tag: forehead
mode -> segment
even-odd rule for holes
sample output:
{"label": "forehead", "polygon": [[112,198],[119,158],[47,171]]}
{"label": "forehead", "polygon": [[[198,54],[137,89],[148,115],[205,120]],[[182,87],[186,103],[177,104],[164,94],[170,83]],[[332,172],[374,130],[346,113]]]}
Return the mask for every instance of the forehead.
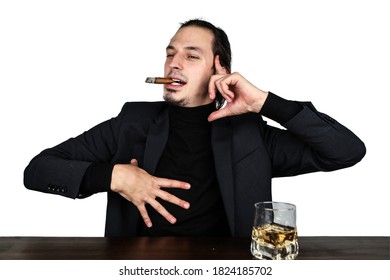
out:
{"label": "forehead", "polygon": [[195,26],[188,26],[182,28],[178,30],[171,40],[169,46],[176,48],[196,47],[204,51],[212,51],[213,34],[210,30],[203,28]]}

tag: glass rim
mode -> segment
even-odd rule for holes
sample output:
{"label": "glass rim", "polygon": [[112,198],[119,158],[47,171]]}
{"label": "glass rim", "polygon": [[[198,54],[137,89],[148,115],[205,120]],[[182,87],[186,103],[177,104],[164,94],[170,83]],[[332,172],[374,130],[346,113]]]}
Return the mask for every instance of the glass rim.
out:
{"label": "glass rim", "polygon": [[[285,211],[296,210],[296,205],[291,203],[286,202],[274,201],[264,201],[262,202],[257,202],[254,204],[255,208],[260,208],[262,204],[263,205],[265,205],[262,207],[264,210],[279,211]],[[277,205],[283,205],[288,207],[286,207],[281,209],[279,208],[270,208],[265,206],[266,204]]]}

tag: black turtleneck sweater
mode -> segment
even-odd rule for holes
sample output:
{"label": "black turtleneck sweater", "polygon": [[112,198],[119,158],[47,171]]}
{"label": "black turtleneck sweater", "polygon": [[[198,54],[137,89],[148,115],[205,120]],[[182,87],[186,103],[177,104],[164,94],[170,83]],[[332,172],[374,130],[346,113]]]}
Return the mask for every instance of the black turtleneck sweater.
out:
{"label": "black turtleneck sweater", "polygon": [[187,210],[162,200],[158,200],[177,220],[176,224],[171,224],[148,204],[147,209],[153,224],[150,229],[142,225],[140,235],[155,236],[186,236],[190,235],[217,236],[230,235],[216,176],[211,144],[211,125],[207,118],[215,108],[213,104],[190,108],[169,106],[169,134],[167,144],[157,167],[155,175],[159,177],[177,179],[191,184],[191,190],[169,189],[169,192],[178,197],[189,202],[191,207]]}

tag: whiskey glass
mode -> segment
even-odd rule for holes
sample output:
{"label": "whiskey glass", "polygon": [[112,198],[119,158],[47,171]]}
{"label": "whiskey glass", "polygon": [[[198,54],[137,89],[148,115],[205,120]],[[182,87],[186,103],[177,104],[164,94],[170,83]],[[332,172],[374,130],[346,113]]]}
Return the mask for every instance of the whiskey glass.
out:
{"label": "whiskey glass", "polygon": [[299,250],[296,223],[296,206],[292,204],[283,202],[276,202],[268,201],[255,203],[255,212],[253,228],[252,229],[251,252],[254,257],[258,259],[279,260],[291,260],[296,258]]}

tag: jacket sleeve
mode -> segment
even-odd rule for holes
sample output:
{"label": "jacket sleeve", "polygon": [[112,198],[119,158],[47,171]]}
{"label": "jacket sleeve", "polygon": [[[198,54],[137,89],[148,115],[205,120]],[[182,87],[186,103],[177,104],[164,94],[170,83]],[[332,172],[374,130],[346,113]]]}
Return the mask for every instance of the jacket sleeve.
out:
{"label": "jacket sleeve", "polygon": [[80,193],[80,188],[85,173],[92,163],[108,163],[110,162],[117,147],[117,142],[121,121],[123,118],[124,107],[119,115],[98,125],[76,137],[68,140],[52,148],[46,149],[32,159],[24,171],[24,186],[29,189],[47,193],[56,194],[71,198],[82,198],[92,194],[84,194]]}
{"label": "jacket sleeve", "polygon": [[317,171],[331,171],[352,166],[357,163],[364,157],[366,150],[364,143],[352,132],[334,119],[323,113],[317,111],[315,107],[309,102],[298,102],[302,108],[299,112],[286,122],[282,124],[287,130],[279,129],[268,125],[263,126],[263,132],[265,141],[271,158],[273,169],[273,177],[290,176]]}

